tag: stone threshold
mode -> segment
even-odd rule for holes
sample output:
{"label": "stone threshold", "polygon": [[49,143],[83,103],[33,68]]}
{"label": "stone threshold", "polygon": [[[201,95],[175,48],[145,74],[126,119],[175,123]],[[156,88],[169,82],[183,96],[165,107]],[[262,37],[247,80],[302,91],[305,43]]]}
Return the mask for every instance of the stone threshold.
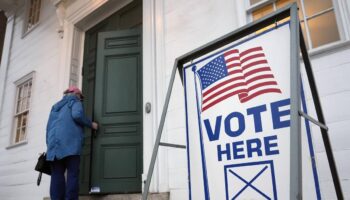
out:
{"label": "stone threshold", "polygon": [[[79,200],[141,200],[142,194],[111,194],[107,195],[93,195],[79,196]],[[148,195],[148,200],[169,200],[169,193],[152,193]],[[50,200],[50,198],[49,197],[45,197],[44,200]]]}

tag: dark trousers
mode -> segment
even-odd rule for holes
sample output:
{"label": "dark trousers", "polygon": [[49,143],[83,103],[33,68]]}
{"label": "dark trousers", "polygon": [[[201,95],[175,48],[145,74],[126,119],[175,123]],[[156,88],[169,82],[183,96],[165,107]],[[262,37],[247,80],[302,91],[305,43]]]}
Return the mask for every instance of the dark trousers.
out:
{"label": "dark trousers", "polygon": [[[60,160],[55,159],[51,164],[51,175],[50,194],[51,200],[78,200],[79,184],[79,173],[80,155],[75,155],[73,156],[69,156],[64,158]],[[65,178],[65,171],[67,171],[67,181]]]}

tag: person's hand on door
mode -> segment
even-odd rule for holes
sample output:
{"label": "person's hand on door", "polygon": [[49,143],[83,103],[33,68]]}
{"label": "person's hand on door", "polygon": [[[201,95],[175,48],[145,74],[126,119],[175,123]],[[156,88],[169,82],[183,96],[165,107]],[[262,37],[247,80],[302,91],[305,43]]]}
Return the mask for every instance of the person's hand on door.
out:
{"label": "person's hand on door", "polygon": [[98,123],[96,122],[92,122],[92,129],[97,130],[98,130]]}

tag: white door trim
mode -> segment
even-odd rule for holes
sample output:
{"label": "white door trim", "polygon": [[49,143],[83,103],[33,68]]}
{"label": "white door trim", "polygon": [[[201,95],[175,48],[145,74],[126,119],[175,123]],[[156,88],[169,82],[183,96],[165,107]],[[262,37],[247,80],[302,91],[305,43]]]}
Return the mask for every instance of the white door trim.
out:
{"label": "white door trim", "polygon": [[[146,179],[152,155],[155,140],[159,125],[161,115],[165,98],[166,87],[165,58],[164,26],[164,2],[161,0],[144,0],[143,5],[143,101],[144,105],[148,102],[150,102],[152,106],[152,111],[148,114],[144,112],[143,119],[143,130],[144,134],[143,143],[144,145],[143,150],[143,180],[147,180]],[[165,192],[169,191],[168,170],[168,163],[167,150],[162,147],[160,147],[157,158],[150,187],[150,192]],[[164,128],[161,142],[167,142],[166,128]]]}
{"label": "white door trim", "polygon": [[[148,113],[143,112],[143,168],[142,182],[145,180],[150,162],[155,138],[158,127],[160,114],[164,99],[165,89],[164,43],[163,26],[163,1],[149,0],[144,0],[143,3],[143,104],[149,101],[152,105],[152,111]],[[60,90],[61,92],[71,84],[82,85],[81,76],[84,45],[84,37],[85,31],[94,26],[131,2],[133,0],[120,0],[116,1],[112,0],[77,0],[66,7],[66,15],[64,23],[64,33],[63,40],[61,44],[61,61],[60,65],[65,69],[61,71],[59,82],[61,83]],[[169,191],[168,176],[168,164],[166,151],[159,151],[158,160],[154,170],[150,192],[162,192]],[[166,139],[165,135],[162,136]]]}

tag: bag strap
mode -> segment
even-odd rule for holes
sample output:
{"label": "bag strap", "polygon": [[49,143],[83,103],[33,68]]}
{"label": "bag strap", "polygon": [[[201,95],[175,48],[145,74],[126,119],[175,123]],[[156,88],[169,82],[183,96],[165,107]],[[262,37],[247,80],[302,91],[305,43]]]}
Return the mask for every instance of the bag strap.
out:
{"label": "bag strap", "polygon": [[37,186],[39,186],[41,182],[42,174],[42,172],[40,172],[37,179]]}

